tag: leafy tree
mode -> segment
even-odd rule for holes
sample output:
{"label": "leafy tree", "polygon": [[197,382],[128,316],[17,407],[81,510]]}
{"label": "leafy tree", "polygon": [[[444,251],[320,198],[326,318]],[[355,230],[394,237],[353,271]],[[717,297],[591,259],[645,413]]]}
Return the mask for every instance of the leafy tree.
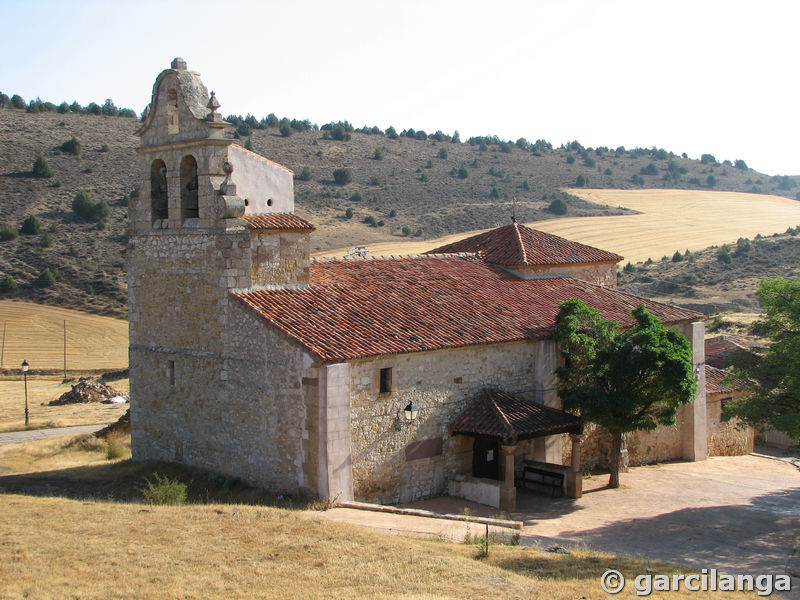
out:
{"label": "leafy tree", "polygon": [[717,260],[724,264],[730,264],[732,260],[730,250],[727,244],[723,244],[719,249],[717,253]]}
{"label": "leafy tree", "polygon": [[412,232],[410,227],[406,226],[403,226],[401,231],[403,236],[407,236],[411,235]]}
{"label": "leafy tree", "polygon": [[389,217],[387,218],[393,218],[397,216],[397,212],[395,209],[391,209],[387,216]]}
{"label": "leafy tree", "polygon": [[89,114],[97,115],[101,115],[102,113],[102,108],[97,104],[93,102],[91,102],[86,108],[85,112]]}
{"label": "leafy tree", "polygon": [[749,168],[748,167],[745,161],[741,159],[736,159],[734,163],[734,168],[742,170],[746,170]]}
{"label": "leafy tree", "polygon": [[11,103],[9,96],[4,93],[0,92],[0,107],[9,107]]}
{"label": "leafy tree", "polygon": [[375,218],[371,215],[367,215],[363,220],[363,223],[367,224],[372,227],[376,227],[377,225]]}
{"label": "leafy tree", "polygon": [[594,158],[590,156],[587,155],[584,159],[584,165],[588,167],[592,168],[596,166],[596,162]]}
{"label": "leafy tree", "polygon": [[108,116],[117,116],[119,112],[118,108],[115,105],[111,98],[106,99],[104,104],[101,108],[102,114]]}
{"label": "leafy tree", "polygon": [[629,262],[624,266],[623,271],[626,273],[633,273],[636,271],[636,267],[630,262]]}
{"label": "leafy tree", "polygon": [[725,405],[724,414],[738,417],[748,424],[758,426],[765,424],[794,438],[800,438],[800,372],[797,367],[800,362],[800,277],[788,279],[777,278],[762,280],[756,292],[766,316],[756,323],[757,328],[771,341],[758,361],[740,354],[734,362],[734,369],[731,379],[735,379],[747,393],[744,397]]}
{"label": "leafy tree", "polygon": [[72,203],[72,209],[75,214],[84,218],[97,221],[104,221],[109,217],[111,213],[109,204],[104,200],[94,203],[87,191],[81,190],[75,196]]}
{"label": "leafy tree", "polygon": [[706,178],[706,183],[708,187],[713,187],[716,185],[717,181],[714,175],[708,175],[707,180]]}
{"label": "leafy tree", "polygon": [[680,262],[684,260],[684,256],[678,251],[676,249],[676,251],[672,257],[672,262]]}
{"label": "leafy tree", "polygon": [[32,175],[37,178],[49,178],[53,176],[53,173],[48,164],[45,158],[42,155],[38,155],[33,164],[32,171]]}
{"label": "leafy tree", "polygon": [[19,287],[15,280],[11,275],[5,275],[0,282],[0,292],[12,292],[14,291]]}
{"label": "leafy tree", "polygon": [[588,179],[586,176],[582,175],[578,175],[576,179],[575,185],[578,187],[583,187],[588,184]]}
{"label": "leafy tree", "polygon": [[567,154],[566,160],[567,164],[573,164],[575,161],[576,160],[574,156],[570,154],[568,156]]}
{"label": "leafy tree", "polygon": [[284,123],[280,125],[279,131],[282,137],[287,137],[291,136],[293,132],[291,127],[289,123]]}
{"label": "leafy tree", "polygon": [[574,298],[561,304],[557,318],[555,337],[565,364],[558,368],[559,390],[565,409],[579,413],[583,420],[597,424],[608,430],[612,437],[612,452],[609,487],[618,488],[622,434],[640,430],[653,431],[658,425],[674,425],[679,406],[694,399],[697,387],[692,375],[692,351],[688,341],[681,333],[666,328],[640,304],[631,314],[636,324],[623,332],[616,321],[603,319],[596,309]]}
{"label": "leafy tree", "polygon": [[399,136],[394,127],[390,125],[390,127],[386,129],[385,134],[389,139],[397,139]]}
{"label": "leafy tree", "polygon": [[309,166],[304,166],[301,171],[297,178],[302,181],[309,181],[312,179],[313,175],[311,170]]}
{"label": "leafy tree", "polygon": [[60,148],[63,152],[70,154],[76,155],[80,153],[81,146],[79,140],[74,136],[68,140],[61,145]]}
{"label": "leafy tree", "polygon": [[24,235],[36,235],[40,233],[41,229],[41,223],[36,215],[29,215],[23,222],[20,228],[20,233]]}
{"label": "leafy tree", "polygon": [[441,159],[447,159],[448,157],[448,153],[446,148],[445,147],[441,147],[438,152],[437,156]]}
{"label": "leafy tree", "polygon": [[23,98],[19,94],[15,94],[11,96],[10,102],[12,107],[18,109],[22,109],[26,108],[26,104]]}
{"label": "leafy tree", "polygon": [[351,182],[353,178],[351,170],[347,168],[339,168],[333,171],[333,178],[335,183],[339,185],[345,185]]}
{"label": "leafy tree", "polygon": [[701,163],[704,164],[713,164],[711,165],[717,164],[717,161],[713,154],[702,154],[701,157]]}

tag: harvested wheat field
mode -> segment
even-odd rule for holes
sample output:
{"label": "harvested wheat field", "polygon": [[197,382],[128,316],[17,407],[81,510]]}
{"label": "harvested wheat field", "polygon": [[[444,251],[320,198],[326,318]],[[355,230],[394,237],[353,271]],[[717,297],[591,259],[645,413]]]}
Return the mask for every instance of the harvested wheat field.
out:
{"label": "harvested wheat field", "polygon": [[0,300],[0,341],[5,328],[5,341],[1,369],[18,369],[23,360],[27,360],[32,371],[62,369],[64,365],[64,321],[66,324],[67,369],[73,371],[126,368],[128,364],[128,321],[109,317],[90,314],[74,310],[10,300]]}
{"label": "harvested wheat field", "polygon": [[[677,250],[700,250],[712,245],[734,242],[740,237],[751,238],[758,234],[769,235],[800,225],[800,202],[779,196],[719,191],[673,190],[651,189],[637,190],[589,189],[570,189],[569,192],[586,200],[604,205],[621,206],[637,211],[641,214],[631,215],[567,218],[527,223],[528,226],[576,241],[619,253],[632,262],[642,261],[650,257],[656,260],[665,255],[671,256]],[[478,233],[474,231],[427,241],[397,241],[369,244],[370,256],[409,254],[424,252]],[[348,248],[315,253],[315,257],[343,256]]]}

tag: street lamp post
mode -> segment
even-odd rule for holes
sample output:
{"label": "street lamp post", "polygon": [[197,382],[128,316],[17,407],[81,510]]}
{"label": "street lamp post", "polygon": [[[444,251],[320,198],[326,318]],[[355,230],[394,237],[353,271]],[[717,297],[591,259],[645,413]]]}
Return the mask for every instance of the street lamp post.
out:
{"label": "street lamp post", "polygon": [[29,414],[28,401],[27,378],[27,374],[29,367],[27,360],[24,360],[21,366],[22,371],[24,376],[25,398],[25,426],[28,427],[29,425]]}

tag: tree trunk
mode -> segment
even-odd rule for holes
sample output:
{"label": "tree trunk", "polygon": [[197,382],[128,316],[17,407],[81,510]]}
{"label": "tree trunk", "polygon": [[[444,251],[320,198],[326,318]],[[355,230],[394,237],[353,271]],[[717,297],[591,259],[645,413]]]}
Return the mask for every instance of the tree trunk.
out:
{"label": "tree trunk", "polygon": [[608,487],[611,488],[618,488],[619,486],[620,461],[622,445],[622,432],[612,432],[612,447],[610,467],[610,477]]}

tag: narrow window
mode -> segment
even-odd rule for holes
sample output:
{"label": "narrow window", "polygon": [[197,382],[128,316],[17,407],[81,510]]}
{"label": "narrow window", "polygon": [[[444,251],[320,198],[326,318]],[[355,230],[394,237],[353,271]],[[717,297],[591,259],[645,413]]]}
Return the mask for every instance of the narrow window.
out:
{"label": "narrow window", "polygon": [[177,134],[179,131],[178,104],[177,93],[175,89],[170,89],[167,93],[167,104],[166,108],[167,116],[168,134]]}
{"label": "narrow window", "polygon": [[153,221],[168,218],[168,202],[167,179],[167,171],[166,166],[163,160],[157,159],[151,164],[151,213]]}
{"label": "narrow window", "polygon": [[175,384],[175,361],[171,360],[168,363],[169,382],[170,386],[174,386]]}
{"label": "narrow window", "polygon": [[181,216],[182,220],[190,218],[199,218],[198,189],[197,162],[193,156],[187,155],[182,160],[180,166],[181,196]]}
{"label": "narrow window", "polygon": [[392,368],[381,368],[380,371],[380,394],[390,393],[392,388]]}

